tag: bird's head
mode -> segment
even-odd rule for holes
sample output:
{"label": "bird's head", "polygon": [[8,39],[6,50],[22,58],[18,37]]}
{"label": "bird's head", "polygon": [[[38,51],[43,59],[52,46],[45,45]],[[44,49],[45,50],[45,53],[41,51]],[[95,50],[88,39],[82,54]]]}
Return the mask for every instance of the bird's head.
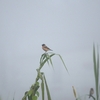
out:
{"label": "bird's head", "polygon": [[93,90],[93,88],[90,89]]}
{"label": "bird's head", "polygon": [[42,46],[45,46],[45,44],[42,44]]}

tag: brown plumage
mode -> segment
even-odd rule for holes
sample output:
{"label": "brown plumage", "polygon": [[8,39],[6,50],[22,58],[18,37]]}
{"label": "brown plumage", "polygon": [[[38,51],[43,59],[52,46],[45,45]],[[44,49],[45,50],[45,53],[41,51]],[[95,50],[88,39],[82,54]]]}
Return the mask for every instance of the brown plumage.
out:
{"label": "brown plumage", "polygon": [[42,44],[42,49],[46,52],[50,50],[51,51],[53,51],[44,44]]}
{"label": "brown plumage", "polygon": [[90,90],[89,99],[94,93],[94,89],[92,87]]}

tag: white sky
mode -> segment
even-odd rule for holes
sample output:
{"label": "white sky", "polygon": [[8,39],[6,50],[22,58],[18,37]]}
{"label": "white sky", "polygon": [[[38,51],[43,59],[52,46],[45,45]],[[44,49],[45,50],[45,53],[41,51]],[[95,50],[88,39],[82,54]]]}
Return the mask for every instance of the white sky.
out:
{"label": "white sky", "polygon": [[15,100],[21,99],[23,96],[25,91],[29,90],[30,86],[34,83],[36,75],[36,69],[39,65],[39,59],[41,54],[45,52],[41,49],[41,44],[45,43],[45,44],[55,51],[52,52],[58,53],[62,56],[66,64],[70,74],[70,76],[67,74],[60,60],[56,57],[53,58],[54,67],[55,71],[47,65],[43,68],[43,72],[45,73],[51,93],[52,99],[57,100],[74,99],[72,89],[72,85],[76,87],[77,90],[80,95],[88,94],[90,88],[96,86],[94,85],[93,68],[92,55],[92,51],[93,41],[100,46],[100,1],[98,0],[42,0],[0,0],[0,94],[3,100],[8,99],[12,99],[15,91]]}

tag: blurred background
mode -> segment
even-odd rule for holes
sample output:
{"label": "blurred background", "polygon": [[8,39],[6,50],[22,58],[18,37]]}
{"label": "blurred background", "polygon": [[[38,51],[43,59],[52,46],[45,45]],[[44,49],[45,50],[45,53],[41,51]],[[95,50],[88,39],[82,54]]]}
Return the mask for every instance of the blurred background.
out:
{"label": "blurred background", "polygon": [[79,94],[82,95],[88,94],[91,87],[95,88],[93,69],[93,58],[92,53],[93,43],[100,45],[100,1],[88,0],[82,0],[84,1],[78,0],[76,1],[66,0],[13,0],[0,0],[0,95],[2,98],[2,100],[11,100],[15,94],[15,100],[20,100],[24,96],[24,92],[30,89],[31,86],[34,82],[37,74],[36,70],[39,66],[39,60],[44,51],[40,48],[43,43],[52,49],[54,53],[57,53],[61,55],[65,62],[69,72],[69,75],[66,71],[61,61],[57,56],[53,57],[54,70],[50,65],[50,67],[46,64],[42,70],[45,74],[51,93],[52,100],[65,100],[69,99],[70,100],[75,99],[72,90],[72,86],[74,86]]}

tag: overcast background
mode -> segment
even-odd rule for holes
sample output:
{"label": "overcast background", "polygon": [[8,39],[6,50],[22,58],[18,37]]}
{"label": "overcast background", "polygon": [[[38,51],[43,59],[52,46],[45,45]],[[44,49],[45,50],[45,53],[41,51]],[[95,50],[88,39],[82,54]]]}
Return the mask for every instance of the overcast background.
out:
{"label": "overcast background", "polygon": [[52,100],[75,100],[72,89],[72,86],[74,86],[79,94],[82,95],[88,94],[91,87],[95,88],[93,73],[93,69],[92,52],[93,43],[100,45],[100,0],[0,0],[0,95],[2,98],[2,100],[11,100],[15,94],[15,100],[20,100],[24,96],[24,92],[28,90],[34,82],[37,74],[36,71],[39,65],[39,61],[40,57],[44,52],[41,48],[41,44],[45,43],[49,47],[54,50],[52,52],[58,53],[62,56],[66,64],[70,74],[70,76],[66,71],[62,63],[58,57],[53,57],[54,70],[46,64],[42,70],[45,74],[51,93]]}

